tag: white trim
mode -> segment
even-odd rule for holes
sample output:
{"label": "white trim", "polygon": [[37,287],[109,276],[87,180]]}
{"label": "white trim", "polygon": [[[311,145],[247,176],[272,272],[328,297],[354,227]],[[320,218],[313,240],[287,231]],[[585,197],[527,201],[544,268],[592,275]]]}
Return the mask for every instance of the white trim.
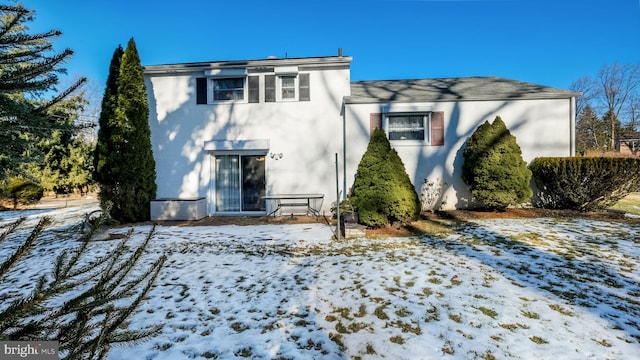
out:
{"label": "white trim", "polygon": [[216,140],[206,141],[204,144],[204,150],[214,154],[232,155],[235,153],[245,155],[266,155],[270,147],[270,143],[269,139],[255,139],[253,140],[238,140],[234,141],[230,140]]}
{"label": "white trim", "polygon": [[405,104],[393,104],[389,104],[383,107],[382,112],[385,113],[411,113],[420,112],[418,113],[433,112],[434,105]]}
{"label": "white trim", "polygon": [[298,73],[298,66],[282,66],[278,67],[274,67],[274,73],[277,75],[297,75]]}
{"label": "white trim", "polygon": [[[218,77],[207,77],[207,98],[208,104],[213,104],[236,103],[248,103],[248,80],[247,76],[222,76]],[[226,79],[243,79],[243,99],[216,100],[215,97],[214,81],[219,80],[223,80]]]}
{"label": "white trim", "polygon": [[[297,102],[299,97],[299,80],[297,75],[288,73],[286,74],[281,74],[276,76],[276,102]],[[283,82],[282,80],[284,77],[289,78],[294,78],[294,87],[293,85],[294,97],[292,98],[282,98],[283,86]]]}
{"label": "white trim", "polygon": [[246,68],[242,68],[244,69],[216,69],[204,70],[204,75],[208,77],[242,77],[247,75],[247,71]]}
{"label": "white trim", "polygon": [[[405,106],[401,108],[405,111],[384,112],[382,115],[382,127],[391,144],[395,146],[416,146],[429,145],[432,143],[431,124],[431,110],[427,111],[407,111]],[[412,116],[421,115],[423,118],[423,124],[424,140],[404,140],[398,139],[392,140],[389,135],[389,116],[402,116],[405,115]]]}

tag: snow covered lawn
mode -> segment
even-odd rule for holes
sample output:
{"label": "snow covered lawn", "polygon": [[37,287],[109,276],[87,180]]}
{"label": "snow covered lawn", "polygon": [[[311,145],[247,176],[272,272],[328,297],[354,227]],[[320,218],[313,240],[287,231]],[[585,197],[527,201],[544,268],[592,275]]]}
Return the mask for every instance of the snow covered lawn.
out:
{"label": "snow covered lawn", "polygon": [[[468,223],[446,237],[400,238],[380,240],[360,239],[335,242],[330,227],[320,224],[198,227],[156,227],[144,261],[150,263],[164,253],[170,256],[146,301],[132,317],[128,327],[137,329],[163,323],[163,333],[137,345],[113,348],[108,359],[381,359],[635,359],[640,358],[640,225],[546,218],[538,219],[481,220]],[[61,232],[88,209],[40,211],[36,216],[48,213],[61,221],[33,252],[0,286],[0,295],[12,292],[8,288],[29,288],[33,279],[53,265],[42,254],[53,256],[63,248],[78,245],[74,239],[61,239]],[[151,230],[151,226],[135,226],[132,243],[140,243]],[[117,240],[92,243],[96,256],[117,244]],[[11,242],[0,244],[0,259],[7,256]],[[0,213],[0,225],[13,217],[12,213]]]}

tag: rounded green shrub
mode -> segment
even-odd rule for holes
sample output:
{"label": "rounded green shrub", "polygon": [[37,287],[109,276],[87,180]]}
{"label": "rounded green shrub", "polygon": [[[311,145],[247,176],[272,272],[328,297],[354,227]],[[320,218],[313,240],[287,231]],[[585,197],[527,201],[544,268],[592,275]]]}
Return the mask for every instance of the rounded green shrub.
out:
{"label": "rounded green shrub", "polygon": [[6,191],[10,196],[13,201],[14,209],[18,203],[27,204],[36,203],[43,197],[44,193],[43,187],[29,180],[18,177],[14,177],[9,180],[6,189]]}
{"label": "rounded green shrub", "polygon": [[396,222],[406,223],[416,219],[420,211],[420,204],[418,196],[407,174],[403,163],[395,150],[391,146],[384,132],[380,129],[376,129],[373,133],[367,149],[359,164],[357,175],[352,188],[351,203],[358,214],[359,222],[370,227],[381,227]]}
{"label": "rounded green shrub", "polygon": [[462,179],[468,185],[473,196],[476,200],[482,203],[485,208],[503,210],[509,206],[523,203],[529,200],[533,194],[530,186],[531,172],[527,167],[515,138],[506,127],[499,115],[492,124],[487,121],[478,127],[466,142],[466,146],[463,152],[464,161],[462,169]]}

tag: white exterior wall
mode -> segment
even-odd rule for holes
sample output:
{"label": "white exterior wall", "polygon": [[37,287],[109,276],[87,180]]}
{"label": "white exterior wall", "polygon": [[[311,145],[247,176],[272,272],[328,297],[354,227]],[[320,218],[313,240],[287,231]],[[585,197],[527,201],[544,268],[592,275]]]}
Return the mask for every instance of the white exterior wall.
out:
{"label": "white exterior wall", "polygon": [[[264,74],[249,74],[260,76],[260,103],[196,104],[196,77],[203,77],[203,72],[168,74],[146,74],[146,83],[150,106],[151,141],[156,162],[157,184],[157,198],[191,198],[206,197],[209,214],[213,214],[215,209],[212,182],[214,167],[213,155],[204,149],[205,142],[216,140],[268,140],[270,147],[266,156],[266,194],[281,193],[321,193],[325,195],[322,211],[328,212],[331,202],[335,200],[335,153],[342,153],[342,117],[340,113],[342,98],[350,92],[350,71],[343,66],[339,69],[328,69],[304,71],[310,74],[310,101],[264,102]],[[277,160],[270,157],[270,153],[283,155]]]}
{"label": "white exterior wall", "polygon": [[[440,180],[446,183],[442,196],[445,202],[442,209],[464,208],[470,205],[470,193],[461,178],[461,169],[463,162],[462,150],[466,140],[480,124],[487,120],[493,122],[496,116],[500,116],[521,148],[524,160],[528,163],[536,157],[545,156],[572,156],[574,151],[572,142],[573,136],[572,99],[527,99],[503,101],[473,101],[418,103],[410,104],[423,109],[444,112],[445,140],[444,146],[414,145],[403,145],[403,141],[392,141],[391,144],[398,152],[405,165],[407,172],[419,195],[424,179],[433,181]],[[345,110],[346,148],[346,185],[348,189],[352,186],[359,162],[367,147],[369,141],[370,113],[382,113],[388,104],[348,104]]]}

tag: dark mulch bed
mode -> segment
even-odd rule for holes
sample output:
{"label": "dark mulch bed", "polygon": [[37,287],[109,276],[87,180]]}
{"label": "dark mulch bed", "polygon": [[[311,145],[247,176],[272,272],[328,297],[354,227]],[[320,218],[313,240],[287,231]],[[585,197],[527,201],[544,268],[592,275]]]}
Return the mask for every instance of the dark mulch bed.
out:
{"label": "dark mulch bed", "polygon": [[327,224],[327,222],[336,223],[332,219],[321,216],[291,215],[285,216],[211,216],[195,221],[159,221],[158,224],[172,226],[209,226],[232,225],[244,226],[274,224],[296,224],[319,223]]}
{"label": "dark mulch bed", "polygon": [[[514,208],[501,211],[457,210],[441,211],[434,213],[427,213],[422,216],[424,220],[440,220],[445,219],[459,221],[464,221],[476,219],[484,219],[499,218],[506,219],[551,217],[552,218],[580,218],[592,220],[611,221],[620,221],[640,224],[640,218],[634,218],[626,217],[623,212],[608,210],[589,212],[582,212],[570,210],[557,210],[533,208]],[[298,224],[319,223],[335,225],[335,219],[325,216],[286,215],[285,216],[211,216],[195,221],[160,221],[159,225],[188,226],[205,226],[236,225],[243,226],[277,224]]]}
{"label": "dark mulch bed", "polygon": [[623,222],[627,223],[640,224],[640,218],[625,216],[624,212],[619,211],[607,210],[588,212],[582,212],[571,210],[557,210],[534,208],[511,208],[504,211],[457,210],[440,211],[433,213],[426,213],[422,215],[422,219],[406,227],[398,227],[388,226],[383,228],[367,230],[367,236],[381,237],[392,236],[408,236],[415,235],[420,232],[420,224],[425,222],[440,223],[444,220],[448,222],[452,221],[462,223],[469,220],[490,219],[513,219],[536,218],[551,218],[582,219],[612,222]]}
{"label": "dark mulch bed", "polygon": [[624,212],[612,210],[603,210],[587,212],[583,212],[572,210],[561,210],[534,208],[510,208],[503,211],[456,210],[443,211],[432,214],[427,214],[426,217],[433,216],[443,218],[462,220],[498,218],[543,218],[547,217],[554,218],[580,218],[594,220],[610,221],[614,220],[617,221],[640,222],[640,219],[625,216]]}

